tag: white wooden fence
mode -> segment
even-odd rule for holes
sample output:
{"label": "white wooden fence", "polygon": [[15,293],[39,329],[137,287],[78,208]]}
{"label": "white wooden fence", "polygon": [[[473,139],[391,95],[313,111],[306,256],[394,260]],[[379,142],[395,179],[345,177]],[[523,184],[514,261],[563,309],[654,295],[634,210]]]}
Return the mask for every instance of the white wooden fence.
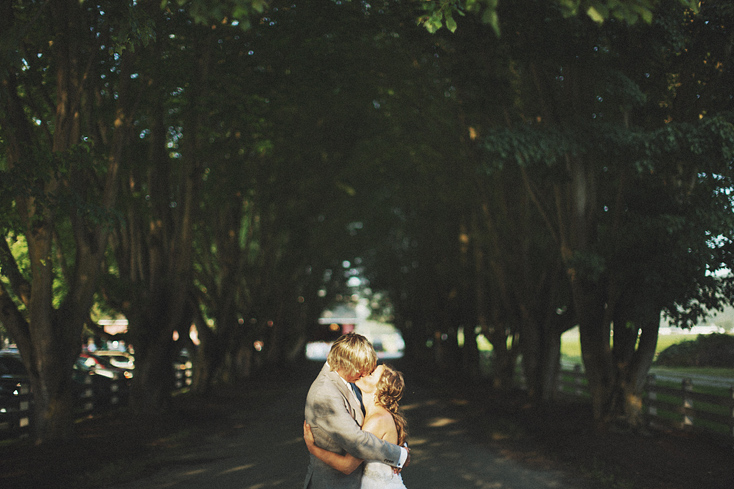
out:
{"label": "white wooden fence", "polygon": [[[683,378],[679,387],[658,384],[655,374],[649,374],[643,398],[643,404],[649,426],[666,426],[678,429],[699,431],[711,436],[723,439],[728,444],[734,443],[734,386],[730,386],[727,395],[719,395],[695,392],[693,381],[689,378]],[[572,370],[560,370],[558,381],[558,392],[585,397],[589,397],[588,386],[585,375],[577,364]]]}
{"label": "white wooden fence", "polygon": [[[85,374],[79,382],[75,383],[74,393],[75,407],[78,414],[86,415],[114,408],[125,404],[128,396],[128,385],[124,380],[114,381],[99,377]],[[0,402],[0,439],[21,438],[29,435],[32,416],[32,409],[33,401],[29,381],[18,382],[17,388],[11,397]],[[175,370],[175,389],[179,390],[188,387],[192,381],[192,372],[191,368]]]}

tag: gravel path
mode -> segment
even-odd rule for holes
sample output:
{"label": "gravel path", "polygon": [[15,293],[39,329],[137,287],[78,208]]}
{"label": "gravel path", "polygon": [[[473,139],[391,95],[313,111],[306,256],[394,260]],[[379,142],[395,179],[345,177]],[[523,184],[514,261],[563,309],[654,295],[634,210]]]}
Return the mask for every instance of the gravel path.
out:
{"label": "gravel path", "polygon": [[[225,431],[213,433],[202,440],[199,446],[166,454],[146,478],[118,486],[113,489],[214,489],[301,488],[308,463],[308,454],[302,440],[303,407],[310,380],[315,377],[321,365],[314,365],[313,372],[301,372],[282,383],[254,387],[247,393],[242,410],[230,416],[231,426]],[[408,390],[402,404],[409,422],[411,454],[411,463],[403,472],[404,482],[409,489],[441,488],[446,489],[544,489],[548,488],[585,489],[581,483],[562,473],[542,472],[527,468],[495,451],[477,435],[475,415],[467,403],[456,399],[432,397],[427,390],[412,384],[408,376]]]}

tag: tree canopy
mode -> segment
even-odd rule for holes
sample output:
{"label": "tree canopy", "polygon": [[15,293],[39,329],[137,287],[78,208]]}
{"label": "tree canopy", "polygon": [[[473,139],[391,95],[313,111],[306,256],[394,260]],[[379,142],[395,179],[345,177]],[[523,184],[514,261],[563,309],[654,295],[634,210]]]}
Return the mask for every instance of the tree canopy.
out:
{"label": "tree canopy", "polygon": [[383,310],[406,337],[408,356],[479,379],[478,334],[494,346],[489,383],[500,389],[514,386],[516,360],[521,357],[530,400],[539,404],[552,400],[562,332],[578,323],[596,419],[603,423],[623,414],[632,425],[640,421],[635,401],[651,362],[661,312],[686,325],[731,300],[729,280],[716,273],[732,268],[732,187],[731,60],[733,8],[727,2],[571,0],[377,2],[152,1],[123,2],[58,0],[47,2],[6,2],[1,24],[0,220],[6,239],[0,241],[0,323],[19,348],[34,383],[37,439],[67,438],[72,428],[71,369],[86,331],[105,334],[96,324],[101,314],[124,315],[130,323],[124,339],[136,347],[136,371],[131,407],[146,415],[166,406],[173,381],[169,363],[195,323],[202,343],[182,345],[195,351],[195,390],[199,391],[299,359],[323,308],[354,293],[390,304]]}

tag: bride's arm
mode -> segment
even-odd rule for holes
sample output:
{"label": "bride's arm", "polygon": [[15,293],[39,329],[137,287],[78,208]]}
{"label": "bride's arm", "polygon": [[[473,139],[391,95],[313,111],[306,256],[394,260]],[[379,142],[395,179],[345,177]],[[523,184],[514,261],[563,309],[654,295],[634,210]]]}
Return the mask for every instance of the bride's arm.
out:
{"label": "bride's arm", "polygon": [[321,448],[316,446],[313,434],[309,425],[304,420],[304,439],[310,453],[331,467],[345,474],[351,474],[363,461],[349,454],[341,455]]}

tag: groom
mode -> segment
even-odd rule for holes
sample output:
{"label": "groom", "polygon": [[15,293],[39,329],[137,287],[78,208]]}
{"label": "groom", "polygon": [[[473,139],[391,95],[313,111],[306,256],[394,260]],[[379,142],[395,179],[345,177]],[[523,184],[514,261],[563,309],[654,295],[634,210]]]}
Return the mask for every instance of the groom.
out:
{"label": "groom", "polygon": [[[332,346],[328,355],[326,363],[311,386],[306,399],[305,414],[306,421],[311,427],[317,445],[330,451],[342,454],[346,452],[358,458],[369,461],[378,461],[399,468],[404,466],[408,457],[408,449],[381,440],[370,433],[360,430],[364,418],[360,403],[350,385],[373,371],[377,363],[377,356],[371,343],[363,336],[351,332],[338,338]],[[361,483],[362,465],[350,474],[346,475],[332,468],[311,454],[310,461],[303,489],[359,489]]]}

